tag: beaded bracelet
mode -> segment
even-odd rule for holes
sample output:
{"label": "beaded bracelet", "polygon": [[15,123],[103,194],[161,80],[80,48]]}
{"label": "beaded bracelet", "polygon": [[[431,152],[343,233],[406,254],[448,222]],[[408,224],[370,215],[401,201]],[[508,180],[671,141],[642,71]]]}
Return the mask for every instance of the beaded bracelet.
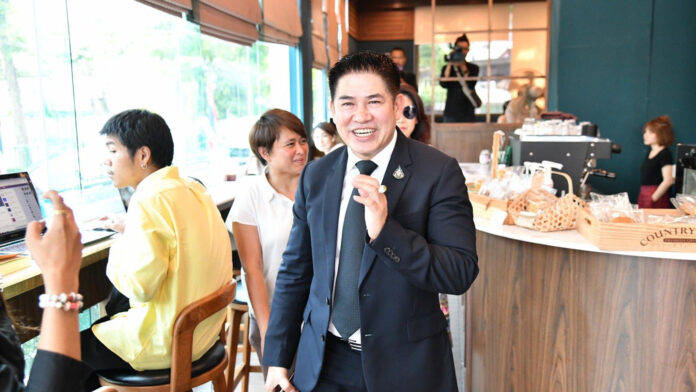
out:
{"label": "beaded bracelet", "polygon": [[56,294],[41,294],[39,297],[39,302],[38,306],[43,309],[51,307],[52,308],[61,309],[66,311],[77,310],[81,309],[83,306],[83,295],[72,292],[68,294],[64,293]]}

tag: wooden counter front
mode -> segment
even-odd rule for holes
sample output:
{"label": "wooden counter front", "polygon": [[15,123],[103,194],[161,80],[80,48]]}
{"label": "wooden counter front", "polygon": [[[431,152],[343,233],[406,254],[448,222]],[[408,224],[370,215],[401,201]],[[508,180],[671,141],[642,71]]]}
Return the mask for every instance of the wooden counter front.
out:
{"label": "wooden counter front", "polygon": [[[36,330],[28,329],[19,329],[18,333],[22,342],[30,339],[39,334],[38,328],[41,320],[41,310],[38,306],[38,296],[44,292],[43,283],[39,268],[28,257],[24,257],[5,262],[0,267],[0,273],[3,273],[4,287],[3,294],[16,320],[28,327],[36,327]],[[87,309],[105,299],[111,291],[112,286],[106,275],[105,270],[112,239],[107,239],[84,248],[82,263],[79,276],[80,290],[84,297],[84,309]]]}
{"label": "wooden counter front", "polygon": [[696,260],[685,260],[681,257],[644,257],[616,252],[600,252],[527,242],[478,230],[477,234],[480,274],[467,295],[467,391],[583,391],[696,391]]}

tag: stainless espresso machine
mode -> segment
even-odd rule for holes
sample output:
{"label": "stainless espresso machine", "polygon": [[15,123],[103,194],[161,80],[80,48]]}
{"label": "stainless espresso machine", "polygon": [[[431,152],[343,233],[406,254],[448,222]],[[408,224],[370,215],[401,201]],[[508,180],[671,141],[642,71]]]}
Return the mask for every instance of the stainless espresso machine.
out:
{"label": "stainless espresso machine", "polygon": [[[583,135],[518,135],[514,134],[509,137],[512,148],[512,165],[522,165],[526,162],[534,162],[551,161],[563,164],[562,171],[569,175],[573,182],[574,193],[581,196],[581,184],[591,175],[615,178],[615,174],[595,167],[598,159],[610,159],[613,153],[620,153],[621,147],[607,139]],[[560,193],[568,190],[566,181],[554,175],[554,186]]]}

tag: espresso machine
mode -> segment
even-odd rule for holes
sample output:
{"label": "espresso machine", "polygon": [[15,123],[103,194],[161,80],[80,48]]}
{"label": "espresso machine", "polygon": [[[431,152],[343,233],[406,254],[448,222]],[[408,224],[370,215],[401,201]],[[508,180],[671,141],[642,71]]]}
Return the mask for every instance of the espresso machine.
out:
{"label": "espresso machine", "polygon": [[[526,162],[535,162],[550,161],[559,163],[563,165],[562,171],[570,176],[572,180],[574,193],[580,196],[588,196],[582,194],[581,189],[586,189],[585,182],[590,175],[614,178],[616,174],[597,168],[597,160],[610,159],[613,154],[620,153],[621,147],[608,139],[585,135],[525,135],[513,134],[509,136],[512,149],[512,164],[516,166],[522,165]],[[559,177],[554,175],[554,186],[560,194],[568,190],[567,182]]]}
{"label": "espresso machine", "polygon": [[677,156],[676,175],[676,180],[675,185],[677,193],[690,194],[696,194],[696,145],[692,144],[686,144],[678,143],[676,149]]}

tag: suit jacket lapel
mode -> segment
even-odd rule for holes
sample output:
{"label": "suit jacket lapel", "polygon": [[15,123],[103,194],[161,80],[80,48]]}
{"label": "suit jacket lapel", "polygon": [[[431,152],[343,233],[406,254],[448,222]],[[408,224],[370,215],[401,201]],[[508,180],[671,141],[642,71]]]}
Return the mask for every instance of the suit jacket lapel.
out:
{"label": "suit jacket lapel", "polygon": [[344,149],[336,161],[327,172],[324,178],[323,207],[322,220],[324,224],[324,239],[326,243],[324,247],[327,272],[327,283],[329,288],[329,292],[333,293],[333,286],[335,270],[335,264],[338,222],[340,204],[347,159],[347,153]]}
{"label": "suit jacket lapel", "polygon": [[[401,132],[397,132],[397,140],[384,176],[382,182],[387,188],[386,194],[388,205],[388,215],[392,215],[399,200],[410,178],[410,171],[408,168],[411,164],[411,160],[409,146],[407,139]],[[361,284],[374,263],[376,256],[374,252],[366,245],[364,249],[359,280],[359,285]],[[399,172],[403,172],[403,177],[400,178]]]}

